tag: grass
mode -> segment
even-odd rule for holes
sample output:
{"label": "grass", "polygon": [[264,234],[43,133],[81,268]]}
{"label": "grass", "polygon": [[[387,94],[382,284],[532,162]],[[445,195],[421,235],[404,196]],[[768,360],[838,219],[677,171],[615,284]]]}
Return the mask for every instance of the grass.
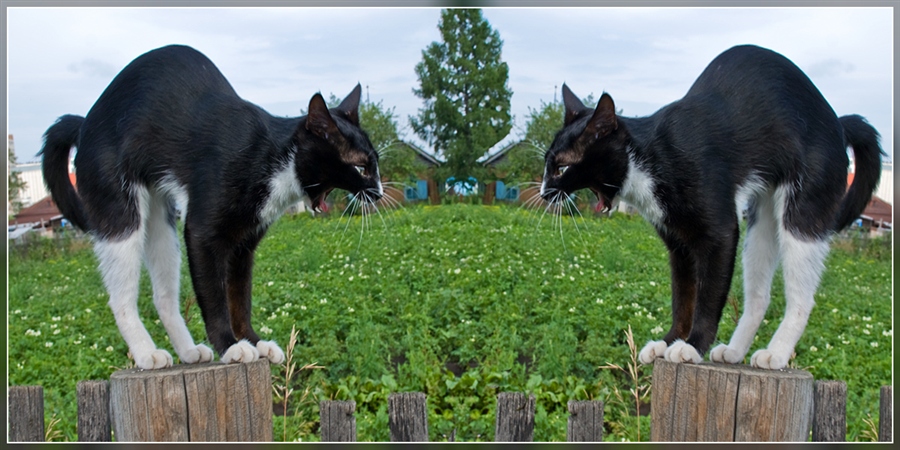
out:
{"label": "grass", "polygon": [[[276,395],[288,400],[275,405],[275,439],[318,441],[318,401],[325,399],[356,400],[359,441],[388,441],[387,395],[401,390],[427,393],[430,440],[485,441],[493,440],[495,397],[499,391],[533,392],[537,399],[535,441],[565,441],[568,400],[604,399],[607,441],[646,440],[649,436],[649,416],[634,416],[648,385],[649,367],[634,367],[626,331],[633,330],[634,347],[662,336],[671,320],[668,254],[650,225],[638,217],[619,215],[609,218],[559,222],[519,208],[457,204],[407,208],[369,219],[364,233],[361,219],[286,217],[276,223],[258,249],[254,271],[254,325],[264,339],[274,339],[286,349],[293,329],[297,335],[291,353],[293,368],[272,366]],[[79,239],[61,243],[37,242],[9,251],[8,355],[9,384],[44,386],[46,419],[59,418],[52,431],[57,440],[76,441],[75,384],[82,379],[107,379],[113,371],[130,365],[126,346],[116,328],[90,247]],[[849,239],[834,244],[807,331],[798,345],[793,365],[810,371],[818,379],[838,379],[848,382],[848,441],[870,439],[866,417],[878,417],[878,388],[891,382],[892,329],[891,248],[879,240]],[[766,345],[784,312],[783,284],[776,274],[772,305],[751,352]],[[152,307],[149,280],[143,277],[139,305],[151,334],[159,346],[172,350]],[[724,312],[718,338],[726,342],[735,326],[740,300]],[[198,307],[186,307],[186,320],[195,339],[206,339]],[[193,297],[185,261],[182,266],[182,304],[191,303]],[[742,299],[739,264],[730,296]],[[612,364],[626,370],[607,369]]]}

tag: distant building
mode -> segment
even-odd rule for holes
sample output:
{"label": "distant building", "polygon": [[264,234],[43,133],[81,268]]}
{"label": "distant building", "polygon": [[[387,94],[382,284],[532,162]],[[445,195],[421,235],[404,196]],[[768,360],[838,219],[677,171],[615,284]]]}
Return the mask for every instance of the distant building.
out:
{"label": "distant building", "polygon": [[[8,172],[18,172],[20,177],[26,184],[25,188],[18,194],[18,199],[21,203],[23,208],[33,205],[49,194],[45,186],[42,174],[40,162],[33,161],[19,164],[8,164]],[[14,139],[12,134],[8,134],[8,146],[15,153]]]}

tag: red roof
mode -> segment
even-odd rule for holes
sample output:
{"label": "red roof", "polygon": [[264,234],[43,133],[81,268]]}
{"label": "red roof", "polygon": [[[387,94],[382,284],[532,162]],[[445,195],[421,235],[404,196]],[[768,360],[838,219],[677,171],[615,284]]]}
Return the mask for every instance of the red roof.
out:
{"label": "red roof", "polygon": [[[8,220],[8,225],[32,223],[40,223],[48,225],[50,221],[61,216],[61,213],[52,198],[48,195],[37,202],[21,210],[15,217]],[[75,174],[70,172],[69,178],[73,186],[77,186]]]}
{"label": "red roof", "polygon": [[8,219],[8,225],[32,223],[39,223],[48,224],[53,219],[61,215],[57,205],[52,200],[50,196],[46,196],[37,202],[28,207],[22,209],[16,217]]}
{"label": "red roof", "polygon": [[[862,215],[872,218],[876,222],[892,223],[892,206],[893,205],[874,195],[862,213]],[[848,188],[852,184],[855,173],[853,172],[848,172],[847,183]]]}

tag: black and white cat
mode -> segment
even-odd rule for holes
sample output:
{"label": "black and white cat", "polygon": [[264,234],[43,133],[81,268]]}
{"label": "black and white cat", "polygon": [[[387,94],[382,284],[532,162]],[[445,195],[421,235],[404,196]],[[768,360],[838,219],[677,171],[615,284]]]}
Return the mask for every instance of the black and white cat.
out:
{"label": "black and white cat", "polygon": [[[750,363],[757,368],[784,369],[806,326],[827,255],[831,235],[855,221],[868,202],[880,178],[882,153],[877,132],[859,115],[838,118],[816,87],[793,62],[767,49],[747,45],[731,48],[714,59],[683,98],[644,118],[616,117],[613,99],[604,92],[595,110],[587,107],[564,85],[565,124],[547,152],[541,194],[548,201],[563,201],[572,191],[588,188],[598,197],[597,210],[607,209],[617,196],[634,206],[653,224],[669,250],[672,284],[673,325],[662,340],[649,342],[640,352],[639,359],[647,365],[659,356],[674,362],[699,362],[714,341],[734,270],[740,230],[738,209],[749,202],[749,221],[743,256],[745,307],[731,341],[711,350],[710,359],[716,362],[741,363],[748,351],[769,304],[772,279],[780,259],[784,270],[786,313],[767,348],[753,353]],[[854,149],[856,172],[855,179],[847,191],[848,145]]]}
{"label": "black and white cat", "polygon": [[[263,357],[280,364],[285,354],[274,341],[261,340],[251,326],[251,286],[254,251],[269,226],[290,206],[304,198],[314,210],[324,210],[326,195],[336,187],[355,193],[365,202],[374,202],[383,196],[376,155],[365,132],[359,128],[358,109],[361,89],[359,84],[338,107],[329,111],[320,93],[311,98],[307,115],[295,118],[273,117],[257,106],[240,98],[209,58],[189,47],[173,45],[153,50],[135,59],[117,75],[85,117],[63,115],[46,133],[42,153],[44,179],[62,213],[76,226],[90,233],[115,320],[139,369],[171,367],[173,360],[168,351],[157,348],[138,315],[137,301],[142,258],[151,277],[154,305],[182,363],[210,362],[214,356],[208,346],[195,344],[179,312],[180,249],[176,229],[176,202],[184,209],[184,234],[192,282],[210,342],[224,362],[250,362]],[[77,193],[68,179],[67,170],[70,151],[74,144],[78,180]]]}

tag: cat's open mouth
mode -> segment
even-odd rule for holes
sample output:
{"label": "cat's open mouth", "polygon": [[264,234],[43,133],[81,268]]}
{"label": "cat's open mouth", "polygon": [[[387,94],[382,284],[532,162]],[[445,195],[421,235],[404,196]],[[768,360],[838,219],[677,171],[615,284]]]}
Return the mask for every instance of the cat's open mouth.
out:
{"label": "cat's open mouth", "polygon": [[610,199],[606,198],[600,191],[593,188],[589,188],[596,196],[598,201],[594,208],[597,213],[608,211],[611,207],[611,203]]}
{"label": "cat's open mouth", "polygon": [[312,204],[313,210],[321,212],[326,213],[328,212],[329,208],[326,202],[327,197],[329,193],[333,190],[333,188],[329,188],[324,191],[318,196],[313,199]]}

